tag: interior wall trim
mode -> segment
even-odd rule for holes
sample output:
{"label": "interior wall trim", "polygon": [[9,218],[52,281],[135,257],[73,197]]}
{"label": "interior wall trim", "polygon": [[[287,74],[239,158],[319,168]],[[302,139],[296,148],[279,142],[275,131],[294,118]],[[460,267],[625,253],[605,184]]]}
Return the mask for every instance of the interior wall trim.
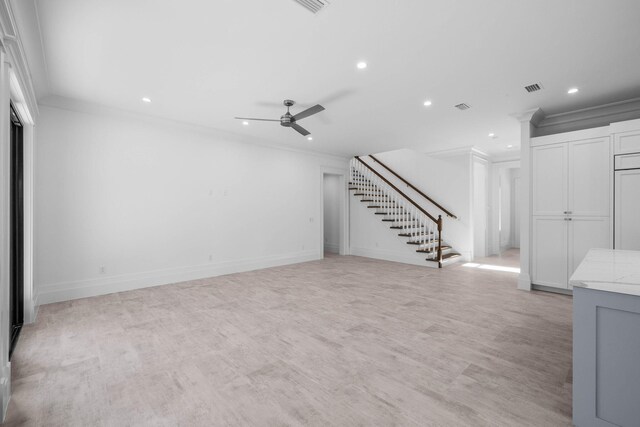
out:
{"label": "interior wall trim", "polygon": [[31,79],[31,72],[26,57],[26,53],[19,34],[12,9],[10,0],[0,0],[0,37],[2,44],[6,51],[9,62],[11,63],[20,86],[24,92],[24,96],[27,107],[32,116],[31,118],[34,122],[38,114],[38,106],[37,99]]}
{"label": "interior wall trim", "polygon": [[65,282],[38,286],[38,304],[46,304],[114,293],[156,286],[165,285],[235,273],[306,262],[321,259],[321,255],[316,249],[298,252],[214,263],[200,265],[127,274],[96,279]]}
{"label": "interior wall trim", "polygon": [[542,136],[578,130],[588,129],[608,125],[615,122],[630,120],[640,118],[640,97],[571,111],[548,115],[544,115],[540,121],[536,123],[533,136]]}
{"label": "interior wall trim", "polygon": [[438,158],[444,158],[463,155],[476,155],[485,159],[490,160],[490,156],[486,153],[473,146],[469,146],[460,148],[448,149],[435,151],[424,153],[430,156]]}

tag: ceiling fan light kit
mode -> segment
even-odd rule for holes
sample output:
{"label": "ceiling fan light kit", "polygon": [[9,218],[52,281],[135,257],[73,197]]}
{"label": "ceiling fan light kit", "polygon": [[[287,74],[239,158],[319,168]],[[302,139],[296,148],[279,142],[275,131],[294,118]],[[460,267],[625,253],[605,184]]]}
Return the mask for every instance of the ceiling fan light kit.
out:
{"label": "ceiling fan light kit", "polygon": [[297,124],[297,121],[318,113],[326,109],[318,104],[307,109],[295,115],[292,115],[289,110],[296,102],[292,100],[287,99],[282,102],[287,107],[287,111],[279,120],[275,119],[252,118],[238,117],[234,118],[238,120],[271,121],[280,122],[280,126],[292,128],[302,135],[305,136],[311,135],[309,131]]}

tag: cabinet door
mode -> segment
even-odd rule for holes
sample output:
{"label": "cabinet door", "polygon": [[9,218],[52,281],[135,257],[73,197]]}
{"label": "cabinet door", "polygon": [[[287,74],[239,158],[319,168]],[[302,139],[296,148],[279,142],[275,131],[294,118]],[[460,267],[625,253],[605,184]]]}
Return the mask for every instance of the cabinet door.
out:
{"label": "cabinet door", "polygon": [[615,154],[635,153],[640,152],[640,130],[631,131],[618,133],[614,134],[614,140]]}
{"label": "cabinet door", "polygon": [[568,221],[563,217],[533,217],[532,256],[532,280],[534,284],[562,288],[566,289],[568,286],[568,268],[567,245]]}
{"label": "cabinet door", "polygon": [[611,157],[610,148],[610,139],[606,137],[570,142],[569,147],[569,167],[568,210],[572,215],[587,216],[610,216],[610,208]]}
{"label": "cabinet door", "polygon": [[640,169],[634,170],[624,170],[615,172],[615,194],[614,221],[615,236],[614,247],[617,249],[636,250],[640,250]]}
{"label": "cabinet door", "polygon": [[568,147],[567,143],[544,146],[532,147],[532,173],[533,207],[533,215],[563,215],[567,208],[567,194],[568,164],[567,159]]}
{"label": "cabinet door", "polygon": [[569,279],[584,258],[589,250],[593,248],[611,248],[610,227],[610,221],[609,217],[571,217],[568,221],[568,256],[569,260],[568,275]]}

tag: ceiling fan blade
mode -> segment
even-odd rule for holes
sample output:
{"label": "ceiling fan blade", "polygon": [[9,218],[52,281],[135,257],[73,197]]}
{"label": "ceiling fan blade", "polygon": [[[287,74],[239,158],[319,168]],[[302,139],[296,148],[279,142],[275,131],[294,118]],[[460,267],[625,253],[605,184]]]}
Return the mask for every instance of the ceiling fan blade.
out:
{"label": "ceiling fan blade", "polygon": [[270,119],[254,118],[236,117],[234,118],[240,120],[244,120],[263,121],[269,121],[280,122],[280,120],[278,119]]}
{"label": "ceiling fan blade", "polygon": [[310,131],[309,133],[307,130],[295,123],[292,123],[291,125],[291,129],[292,128],[304,136],[310,135]]}
{"label": "ceiling fan blade", "polygon": [[294,121],[295,120],[299,120],[315,114],[325,110],[325,108],[318,104],[305,110],[293,116]]}

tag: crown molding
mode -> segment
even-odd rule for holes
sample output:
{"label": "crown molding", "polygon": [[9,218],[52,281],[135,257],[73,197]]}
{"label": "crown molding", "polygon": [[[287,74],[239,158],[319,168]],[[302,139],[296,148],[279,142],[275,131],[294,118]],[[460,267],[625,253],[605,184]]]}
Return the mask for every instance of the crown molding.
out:
{"label": "crown molding", "polygon": [[528,122],[536,126],[545,118],[545,112],[540,108],[534,108],[534,109],[523,111],[525,112],[511,114],[511,116],[521,122]]}
{"label": "crown molding", "polygon": [[24,101],[32,119],[35,120],[38,114],[38,104],[31,78],[31,74],[26,57],[25,50],[19,35],[11,5],[9,0],[0,0],[0,41],[6,52],[8,61],[11,64],[13,72],[18,82],[24,97]]}
{"label": "crown molding", "polygon": [[40,106],[99,116],[105,116],[119,119],[132,120],[171,129],[178,129],[232,142],[255,145],[278,150],[336,160],[343,162],[349,161],[349,157],[336,154],[279,145],[259,138],[251,137],[206,126],[145,114],[75,99],[58,96],[49,96],[39,101]]}
{"label": "crown molding", "polygon": [[537,126],[541,128],[585,120],[604,118],[608,118],[623,113],[640,111],[640,98],[634,98],[626,100],[571,111],[549,115]]}
{"label": "crown molding", "polygon": [[424,153],[433,157],[445,158],[450,157],[465,155],[475,155],[489,160],[490,156],[486,153],[482,151],[474,146],[467,146],[463,147],[456,148],[450,149],[440,150]]}
{"label": "crown molding", "polygon": [[572,131],[582,130],[605,126],[615,122],[619,122],[636,119],[640,118],[640,98],[633,98],[626,100],[594,106],[577,110],[548,115],[536,125],[535,136],[543,136]]}

